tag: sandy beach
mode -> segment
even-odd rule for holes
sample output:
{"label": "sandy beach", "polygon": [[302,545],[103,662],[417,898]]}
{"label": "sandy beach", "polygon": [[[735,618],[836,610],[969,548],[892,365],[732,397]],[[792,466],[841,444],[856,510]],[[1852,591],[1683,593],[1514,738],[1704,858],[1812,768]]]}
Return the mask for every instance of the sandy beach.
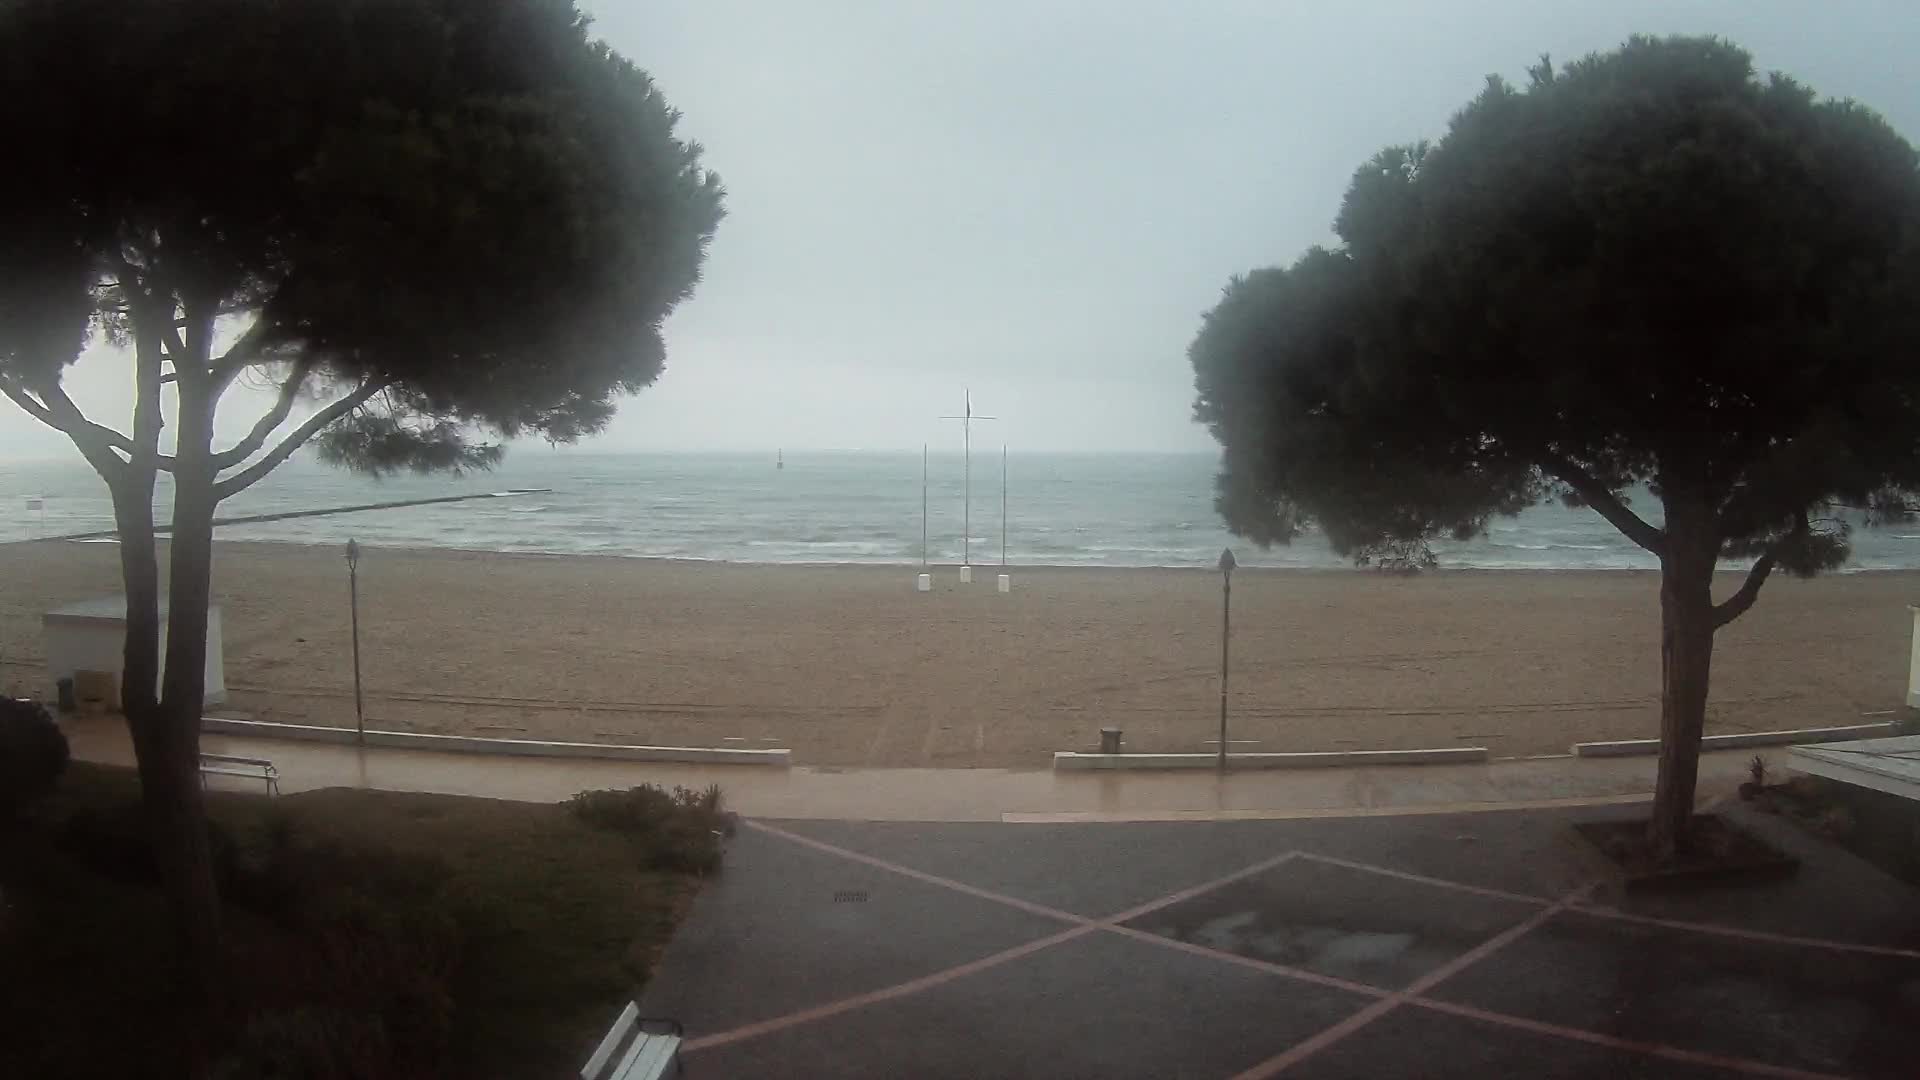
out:
{"label": "sandy beach", "polygon": [[[377,548],[360,564],[363,664],[369,725],[392,729],[568,740],[790,748],[807,764],[1045,767],[1054,749],[1093,749],[1102,725],[1122,726],[1132,750],[1210,751],[1217,721],[1220,599],[1218,574],[1187,570],[1017,569],[1013,594],[996,594],[990,567],[962,587],[953,568],[937,570],[933,594],[915,593],[912,568],[751,565]],[[1248,751],[1487,745],[1497,757],[1563,753],[1572,741],[1652,736],[1657,732],[1657,579],[1642,572],[1441,571],[1404,579],[1360,571],[1243,571],[1235,576],[1231,737]],[[1911,621],[1906,605],[1920,595],[1920,572],[1881,572],[1770,582],[1757,607],[1718,637],[1710,732],[1850,724],[1902,704]],[[218,548],[215,583],[224,618],[229,714],[266,720],[351,726],[353,720],[345,564],[336,548],[230,543]],[[0,545],[0,678],[9,692],[47,693],[39,615],[53,605],[118,592],[117,553],[111,545]]]}

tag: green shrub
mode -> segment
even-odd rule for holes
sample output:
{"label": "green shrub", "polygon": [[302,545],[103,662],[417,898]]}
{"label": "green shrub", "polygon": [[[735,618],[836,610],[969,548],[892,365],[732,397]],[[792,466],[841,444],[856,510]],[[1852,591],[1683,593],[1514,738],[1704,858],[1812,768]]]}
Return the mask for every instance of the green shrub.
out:
{"label": "green shrub", "polygon": [[247,1008],[247,1023],[215,1075],[296,1080],[408,1078],[435,1074],[448,1049],[455,1014],[451,982],[464,950],[465,934],[445,901],[446,868],[432,858],[281,839],[242,859],[229,898],[270,916],[279,931],[250,938],[238,934],[230,952],[231,975]]}
{"label": "green shrub", "polygon": [[707,873],[719,867],[722,839],[731,832],[731,821],[721,808],[721,792],[717,785],[698,791],[677,787],[671,793],[649,784],[623,790],[595,790],[578,793],[564,804],[573,817],[590,827],[620,834],[631,840],[641,869]]}
{"label": "green shrub", "polygon": [[[83,807],[70,813],[58,828],[57,845],[77,861],[104,876],[128,883],[150,884],[159,881],[159,869],[153,854],[149,818],[142,802],[126,801],[99,807]],[[216,884],[224,895],[242,874],[243,853],[232,832],[218,821],[207,822],[211,858]]]}
{"label": "green shrub", "polygon": [[378,1018],[356,1011],[303,1006],[291,1009],[258,1012],[249,1016],[233,1048],[216,1063],[211,1074],[218,1080],[358,1080],[400,1076],[393,1066],[391,1047]]}
{"label": "green shrub", "polygon": [[28,699],[0,698],[0,817],[11,817],[49,793],[66,767],[70,756],[67,740],[43,705]]}

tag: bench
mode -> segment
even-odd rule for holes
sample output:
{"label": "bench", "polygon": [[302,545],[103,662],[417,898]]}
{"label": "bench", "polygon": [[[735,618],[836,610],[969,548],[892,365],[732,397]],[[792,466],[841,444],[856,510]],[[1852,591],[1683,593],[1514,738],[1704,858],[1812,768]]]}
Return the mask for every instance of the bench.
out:
{"label": "bench", "polygon": [[269,760],[208,753],[200,753],[199,758],[199,768],[204,789],[208,774],[234,776],[264,781],[269,795],[278,795],[278,776],[276,766]]}
{"label": "bench", "polygon": [[[684,1033],[680,1024],[673,1020],[640,1018],[636,1004],[630,1002],[620,1014],[579,1074],[581,1080],[656,1080],[668,1076],[683,1076],[678,1054]],[[667,1030],[649,1030],[649,1025]]]}

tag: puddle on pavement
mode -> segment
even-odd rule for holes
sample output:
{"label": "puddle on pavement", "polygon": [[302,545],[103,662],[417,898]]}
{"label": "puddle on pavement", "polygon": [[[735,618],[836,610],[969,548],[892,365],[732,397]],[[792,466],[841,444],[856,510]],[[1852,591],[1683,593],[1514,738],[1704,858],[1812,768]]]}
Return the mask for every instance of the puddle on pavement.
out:
{"label": "puddle on pavement", "polygon": [[1181,937],[1206,947],[1317,970],[1356,970],[1388,964],[1412,950],[1417,940],[1413,934],[1355,930],[1335,927],[1287,924],[1264,924],[1258,911],[1243,911],[1207,919]]}

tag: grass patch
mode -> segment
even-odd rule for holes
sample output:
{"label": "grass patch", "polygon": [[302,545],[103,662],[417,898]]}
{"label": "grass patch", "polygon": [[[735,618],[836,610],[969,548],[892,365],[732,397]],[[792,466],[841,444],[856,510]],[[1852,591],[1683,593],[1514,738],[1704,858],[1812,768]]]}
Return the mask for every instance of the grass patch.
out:
{"label": "grass patch", "polygon": [[[637,993],[700,880],[688,867],[717,865],[716,809],[661,793],[629,796],[658,812],[645,832],[595,827],[564,807],[450,796],[330,789],[278,798],[216,793],[208,801],[224,898],[233,1005],[225,1022],[227,1075],[306,1077],[560,1077],[572,1075],[626,998]],[[170,1075],[179,1065],[166,910],[140,845],[137,783],[128,771],[78,763],[33,820],[0,836],[0,1006],[21,1038],[0,1039],[0,1076]]]}

